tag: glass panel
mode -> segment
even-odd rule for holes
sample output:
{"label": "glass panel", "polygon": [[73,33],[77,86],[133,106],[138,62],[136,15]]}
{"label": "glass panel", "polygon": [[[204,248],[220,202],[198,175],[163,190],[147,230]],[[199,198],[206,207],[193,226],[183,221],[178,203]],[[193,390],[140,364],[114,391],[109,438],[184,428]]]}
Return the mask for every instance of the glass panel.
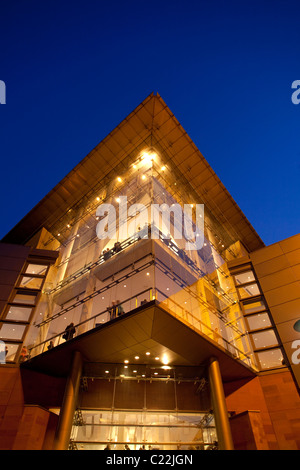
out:
{"label": "glass panel", "polygon": [[255,279],[254,275],[252,271],[248,271],[240,274],[236,274],[234,277],[236,281],[237,284],[244,284],[253,281],[255,281]]}
{"label": "glass panel", "polygon": [[260,313],[262,314],[253,315],[246,317],[246,320],[248,324],[249,330],[256,330],[272,326],[268,313]]}
{"label": "glass panel", "polygon": [[23,304],[34,305],[36,300],[36,295],[32,294],[28,294],[24,292],[18,292],[15,296],[13,300],[13,303],[18,303]]}
{"label": "glass panel", "polygon": [[208,425],[200,425],[206,416],[202,413],[175,413],[151,412],[110,411],[90,410],[88,411],[82,410],[82,423],[77,426],[73,426],[71,437],[76,444],[78,449],[104,449],[108,444],[111,450],[123,450],[126,448],[131,450],[146,449],[174,450],[201,449],[210,449],[212,443],[217,440],[215,428],[213,419]]}
{"label": "glass panel", "polygon": [[0,340],[0,364],[4,364],[6,362],[7,348],[4,341]]}
{"label": "glass panel", "polygon": [[8,311],[6,315],[5,319],[9,320],[22,321],[28,321],[32,311],[32,307],[27,307],[11,306]]}
{"label": "glass panel", "polygon": [[245,298],[258,295],[260,294],[259,288],[258,288],[257,284],[252,284],[245,287],[238,287],[238,289],[240,296],[242,299]]}
{"label": "glass panel", "polygon": [[23,276],[20,281],[19,287],[23,287],[35,289],[40,289],[44,280],[44,278],[38,278]]}
{"label": "glass panel", "polygon": [[256,313],[254,312],[261,311],[267,309],[267,306],[263,300],[264,299],[260,299],[255,301],[247,302],[243,303],[245,314]]}
{"label": "glass panel", "polygon": [[284,366],[284,359],[281,350],[278,348],[267,351],[265,351],[257,353],[257,356],[259,360],[261,368],[264,369],[275,368]]}
{"label": "glass panel", "polygon": [[28,273],[32,274],[41,275],[45,274],[46,271],[48,267],[47,265],[29,264],[26,269],[25,273]]}
{"label": "glass panel", "polygon": [[273,346],[278,344],[278,343],[274,330],[270,330],[251,334],[253,340],[255,349],[265,348],[268,347]]}
{"label": "glass panel", "polygon": [[5,362],[10,362],[15,360],[15,356],[17,352],[20,345],[21,344],[11,344],[7,343],[5,346]]}
{"label": "glass panel", "polygon": [[25,329],[27,325],[20,325],[13,323],[4,323],[0,324],[0,337],[1,339],[14,340],[21,340]]}

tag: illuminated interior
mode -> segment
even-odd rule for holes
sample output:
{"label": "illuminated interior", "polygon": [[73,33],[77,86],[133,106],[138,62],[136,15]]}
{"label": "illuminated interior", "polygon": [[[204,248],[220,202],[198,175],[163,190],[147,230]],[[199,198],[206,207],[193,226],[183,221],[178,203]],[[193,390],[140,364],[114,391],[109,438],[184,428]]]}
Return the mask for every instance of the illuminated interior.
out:
{"label": "illuminated interior", "polygon": [[[109,321],[115,316],[126,313],[148,302],[155,300],[171,313],[250,366],[256,366],[242,313],[239,307],[237,290],[226,266],[226,260],[236,257],[241,253],[236,247],[237,243],[232,234],[227,233],[208,211],[196,213],[196,204],[202,204],[191,192],[187,194],[185,182],[179,180],[170,165],[165,165],[158,153],[150,150],[138,155],[134,163],[130,163],[127,170],[112,178],[76,210],[68,210],[56,233],[46,232],[40,243],[40,249],[58,248],[60,255],[55,266],[50,268],[36,311],[33,323],[26,337],[25,344],[31,357],[65,341],[63,337],[66,326],[73,323],[75,328],[74,337]],[[161,211],[155,220],[151,211],[154,204],[171,207],[187,205],[190,209],[191,224],[195,237],[201,235],[203,242],[200,249],[190,249],[183,219],[171,211],[169,219],[164,219]],[[100,239],[96,234],[102,219],[99,215],[102,204],[111,204],[115,211],[115,231],[112,238]],[[42,284],[43,267],[30,266],[22,280],[22,287],[38,288]],[[34,303],[34,297],[20,293],[15,302]],[[126,197],[127,206],[126,219],[122,218],[120,200]],[[143,207],[142,211],[133,211],[132,207]]]}

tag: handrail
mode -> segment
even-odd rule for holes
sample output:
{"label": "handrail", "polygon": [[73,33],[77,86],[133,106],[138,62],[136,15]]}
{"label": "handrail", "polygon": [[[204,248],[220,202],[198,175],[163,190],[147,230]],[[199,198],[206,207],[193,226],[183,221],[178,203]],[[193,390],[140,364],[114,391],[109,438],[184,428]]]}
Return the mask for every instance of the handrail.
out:
{"label": "handrail", "polygon": [[[59,337],[61,337],[65,330],[63,330],[57,334],[29,348],[29,356],[31,356],[31,352],[35,349],[52,341]],[[109,312],[108,308],[101,312],[96,314],[89,318],[81,322],[74,325],[75,329],[83,325],[84,324],[89,322],[104,314]],[[122,305],[148,292],[155,291],[152,287],[142,291],[135,295],[128,298],[123,301],[122,300]],[[36,325],[36,326],[40,326],[41,324],[40,325]]]}
{"label": "handrail", "polygon": [[[223,348],[229,352],[230,352],[230,348],[231,348],[235,349],[237,353],[237,357],[241,358],[242,357],[250,361],[250,364],[254,363],[253,362],[252,357],[247,354],[239,349],[239,348],[231,343],[221,335],[218,335],[225,344],[226,346],[228,346]],[[179,304],[175,301],[169,297],[166,296],[163,292],[158,289],[155,290],[165,297],[167,301],[173,302],[176,306],[182,309],[186,314],[190,316],[207,329],[211,331],[212,335],[214,332],[209,325],[205,323],[201,320],[185,309]],[[171,314],[175,314],[175,316],[179,318],[184,320],[184,316],[183,318],[170,308],[166,306]],[[188,325],[191,325],[191,321],[185,320]],[[213,340],[218,346],[222,346],[219,343]],[[160,305],[166,301],[163,301],[158,304]],[[206,334],[204,333],[206,337],[207,335]],[[202,331],[201,329],[200,327],[200,331]]]}

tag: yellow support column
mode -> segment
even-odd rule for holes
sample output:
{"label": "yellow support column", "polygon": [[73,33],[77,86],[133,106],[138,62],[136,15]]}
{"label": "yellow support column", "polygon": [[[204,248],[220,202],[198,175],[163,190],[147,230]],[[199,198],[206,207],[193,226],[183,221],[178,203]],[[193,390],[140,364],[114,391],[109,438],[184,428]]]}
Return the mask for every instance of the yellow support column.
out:
{"label": "yellow support column", "polygon": [[226,402],[225,397],[218,359],[211,357],[209,365],[209,381],[213,408],[216,427],[218,438],[218,444],[220,450],[232,450],[234,449]]}
{"label": "yellow support column", "polygon": [[60,412],[59,419],[54,442],[54,450],[68,450],[74,414],[75,412],[77,401],[82,371],[82,360],[80,352],[76,351],[74,353],[71,369],[67,381],[62,406]]}

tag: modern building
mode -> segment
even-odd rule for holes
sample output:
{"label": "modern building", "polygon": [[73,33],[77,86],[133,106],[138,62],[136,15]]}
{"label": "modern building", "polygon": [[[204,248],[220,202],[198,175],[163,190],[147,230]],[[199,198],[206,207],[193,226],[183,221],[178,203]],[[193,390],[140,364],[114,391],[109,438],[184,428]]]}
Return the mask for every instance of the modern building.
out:
{"label": "modern building", "polygon": [[267,247],[195,145],[159,95],[151,94],[98,145],[37,205],[4,237],[0,245],[0,332],[1,344],[0,385],[0,448],[5,449],[105,449],[141,448],[178,449],[300,449],[300,315],[300,234]]}

